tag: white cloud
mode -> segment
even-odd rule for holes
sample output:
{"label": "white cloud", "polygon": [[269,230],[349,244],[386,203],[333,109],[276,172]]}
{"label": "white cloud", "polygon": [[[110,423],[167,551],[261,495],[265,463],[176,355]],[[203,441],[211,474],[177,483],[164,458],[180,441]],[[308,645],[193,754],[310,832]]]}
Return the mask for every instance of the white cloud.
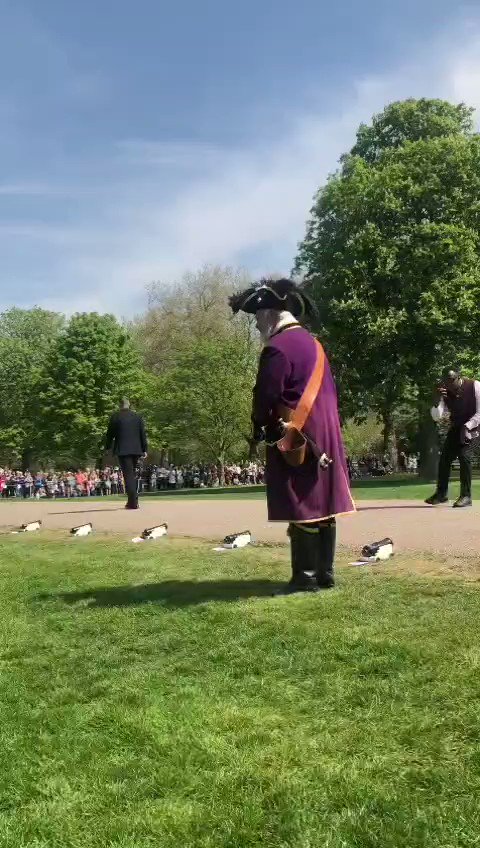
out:
{"label": "white cloud", "polygon": [[56,246],[85,246],[85,242],[86,234],[74,227],[70,228],[39,223],[6,223],[0,222],[0,238],[19,238],[23,240],[38,240]]}
{"label": "white cloud", "polygon": [[[111,186],[116,202],[91,205],[88,226],[81,227],[77,243],[71,234],[63,241],[62,272],[64,279],[73,281],[72,288],[54,301],[65,308],[75,299],[76,308],[113,310],[125,315],[140,296],[144,285],[153,279],[167,279],[207,262],[237,264],[254,255],[257,266],[268,260],[268,267],[250,267],[254,273],[281,269],[288,272],[304,228],[314,192],[336,166],[339,156],[352,145],[358,123],[368,120],[389,101],[409,97],[446,97],[480,106],[480,32],[469,26],[423,46],[421,57],[411,58],[389,76],[363,79],[352,85],[351,95],[328,114],[293,116],[289,132],[267,147],[252,142],[248,149],[218,150],[215,146],[180,143],[174,145],[139,139],[117,143],[114,154],[120,169],[119,185]],[[179,169],[188,172],[174,181],[165,192],[166,175],[171,179]],[[139,164],[149,177],[148,184],[136,177]],[[61,242],[61,230],[53,227],[53,241]]]}
{"label": "white cloud", "polygon": [[145,166],[184,168],[204,168],[209,165],[213,166],[221,159],[225,158],[226,152],[221,148],[212,144],[202,143],[194,143],[181,141],[177,142],[146,141],[141,139],[129,139],[118,142],[117,147],[120,161],[125,164]]}

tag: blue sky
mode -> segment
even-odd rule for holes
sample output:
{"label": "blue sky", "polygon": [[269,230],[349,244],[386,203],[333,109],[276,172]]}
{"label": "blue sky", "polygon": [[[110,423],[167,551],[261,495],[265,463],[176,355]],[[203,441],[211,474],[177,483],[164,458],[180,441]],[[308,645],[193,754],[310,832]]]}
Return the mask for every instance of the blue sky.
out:
{"label": "blue sky", "polygon": [[178,0],[174,4],[158,0],[82,0],[0,0],[0,307],[38,305],[68,311],[95,309],[129,316],[143,307],[145,285],[154,279],[167,282],[208,262],[242,266],[253,274],[289,271],[314,192],[353,140],[356,126],[391,100],[409,96],[442,96],[480,106],[480,5],[446,0],[357,0],[296,0],[242,0]]}

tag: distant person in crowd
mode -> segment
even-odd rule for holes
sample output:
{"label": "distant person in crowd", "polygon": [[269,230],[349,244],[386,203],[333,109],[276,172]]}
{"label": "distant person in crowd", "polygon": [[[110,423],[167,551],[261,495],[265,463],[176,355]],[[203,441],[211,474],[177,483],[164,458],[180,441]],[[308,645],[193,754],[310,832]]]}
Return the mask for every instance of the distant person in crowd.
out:
{"label": "distant person in crowd", "polygon": [[30,498],[33,494],[33,478],[31,472],[27,471],[24,477],[24,483],[23,494],[24,498]]}
{"label": "distant person in crowd", "polygon": [[168,485],[169,489],[176,489],[177,485],[177,472],[173,464],[170,467],[168,474]]}
{"label": "distant person in crowd", "polygon": [[[256,315],[256,321],[264,346],[260,359],[253,399],[252,419],[253,425],[252,445],[264,438],[266,442],[266,479],[268,520],[289,522],[288,532],[291,546],[291,578],[283,593],[313,592],[334,587],[335,515],[356,511],[350,492],[338,413],[336,388],[323,348],[299,322],[302,317],[312,312],[313,306],[306,293],[291,280],[266,280],[229,299],[234,313],[241,311]],[[308,444],[302,434],[308,435]]]}
{"label": "distant person in crowd", "polygon": [[152,468],[150,474],[149,487],[150,491],[154,492],[157,491],[157,473],[156,468]]}
{"label": "distant person in crowd", "polygon": [[83,496],[86,492],[86,488],[87,476],[82,470],[78,470],[75,476],[76,490],[78,496]]}
{"label": "distant person in crowd", "polygon": [[432,506],[448,502],[448,490],[452,464],[457,458],[460,466],[460,495],[453,505],[456,509],[472,506],[471,488],[472,472],[472,453],[480,442],[480,382],[462,377],[457,369],[447,369],[437,390],[437,404],[432,407],[431,413],[434,420],[438,422],[445,416],[449,415],[450,425],[440,457],[436,492],[424,501]]}
{"label": "distant person in crowd", "polygon": [[105,442],[106,451],[111,451],[117,455],[123,474],[127,496],[126,509],[138,509],[137,474],[137,467],[140,457],[146,458],[148,450],[147,438],[143,420],[140,415],[131,410],[129,400],[125,398],[121,401],[119,410],[112,415],[108,427]]}
{"label": "distant person in crowd", "polygon": [[418,469],[418,459],[417,455],[412,454],[412,455],[408,457],[407,466],[408,466],[408,470],[412,473],[416,473]]}

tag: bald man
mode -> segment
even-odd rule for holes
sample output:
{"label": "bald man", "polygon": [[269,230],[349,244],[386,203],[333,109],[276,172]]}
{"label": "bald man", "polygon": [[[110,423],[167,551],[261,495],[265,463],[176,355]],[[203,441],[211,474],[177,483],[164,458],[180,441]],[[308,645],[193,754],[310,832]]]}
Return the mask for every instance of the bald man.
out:
{"label": "bald man", "polygon": [[136,473],[138,461],[140,457],[146,458],[148,447],[144,423],[142,417],[131,410],[129,399],[123,398],[120,404],[120,408],[110,419],[105,441],[105,447],[107,451],[112,450],[118,457],[124,478],[127,495],[126,509],[138,509],[138,498]]}

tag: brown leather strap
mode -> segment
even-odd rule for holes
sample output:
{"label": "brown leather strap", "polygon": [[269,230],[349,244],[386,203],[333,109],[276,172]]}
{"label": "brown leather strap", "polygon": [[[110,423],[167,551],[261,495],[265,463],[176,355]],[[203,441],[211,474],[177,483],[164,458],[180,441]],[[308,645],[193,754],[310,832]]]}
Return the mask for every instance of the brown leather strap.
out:
{"label": "brown leather strap", "polygon": [[313,406],[315,400],[318,395],[322,385],[324,375],[325,361],[325,354],[322,346],[315,338],[316,352],[316,360],[314,368],[298,404],[289,419],[291,423],[297,430],[302,431]]}

